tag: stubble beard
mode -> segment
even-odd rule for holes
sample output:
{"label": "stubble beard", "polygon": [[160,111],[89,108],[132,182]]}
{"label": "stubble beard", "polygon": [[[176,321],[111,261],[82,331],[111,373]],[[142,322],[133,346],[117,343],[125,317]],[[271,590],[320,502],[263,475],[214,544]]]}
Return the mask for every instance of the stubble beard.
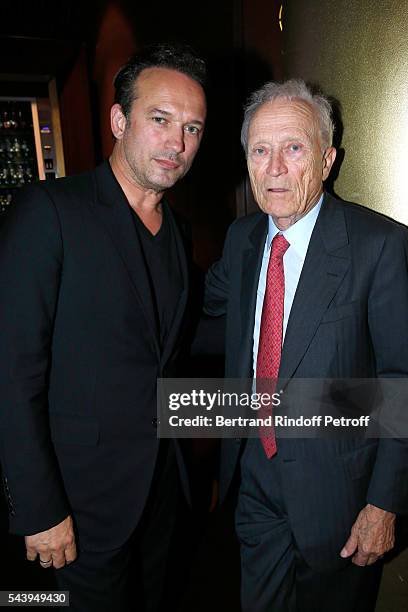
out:
{"label": "stubble beard", "polygon": [[[182,178],[183,178],[188,169],[181,166],[173,171],[176,174],[171,174],[171,171],[161,171],[158,167],[156,173],[153,167],[155,163],[154,159],[152,157],[148,160],[150,165],[146,169],[140,168],[140,167],[136,160],[127,160],[131,169],[134,180],[142,189],[152,190],[156,192],[162,192],[170,188]],[[169,154],[160,154],[156,156],[178,162],[177,155]]]}

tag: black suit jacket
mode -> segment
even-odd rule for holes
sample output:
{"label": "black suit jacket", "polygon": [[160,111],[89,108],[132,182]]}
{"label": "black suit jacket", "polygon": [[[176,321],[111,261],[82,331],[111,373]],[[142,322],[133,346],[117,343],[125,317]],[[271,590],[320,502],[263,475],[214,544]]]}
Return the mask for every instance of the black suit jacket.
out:
{"label": "black suit jacket", "polygon": [[136,526],[146,502],[158,449],[156,410],[156,379],[171,371],[187,301],[188,287],[187,261],[180,233],[170,210],[168,215],[176,236],[183,286],[175,317],[164,347],[160,347],[148,277],[129,205],[107,162],[93,171],[79,176],[32,185],[14,206],[2,230],[0,242],[0,319],[2,323],[0,354],[1,413],[0,420],[1,457],[10,509],[11,531],[30,535],[53,526],[73,512],[83,548],[97,550],[118,547]]}
{"label": "black suit jacket", "polygon": [[[340,378],[406,377],[408,373],[408,245],[406,228],[362,207],[337,200],[326,194],[312,235],[291,311],[283,345],[279,376],[283,379],[300,378]],[[408,507],[408,441],[391,439],[358,441],[349,438],[336,440],[280,439],[277,456],[283,475],[282,481],[289,519],[297,542],[309,564],[322,569],[342,564],[339,552],[346,541],[357,514],[367,502],[396,513],[406,512]],[[229,229],[222,258],[208,273],[206,292],[207,314],[227,316],[226,345],[226,377],[252,378],[252,346],[257,287],[267,229],[267,216],[260,212],[236,221]],[[234,474],[242,445],[240,441],[224,440],[221,465],[221,498],[225,495]]]}

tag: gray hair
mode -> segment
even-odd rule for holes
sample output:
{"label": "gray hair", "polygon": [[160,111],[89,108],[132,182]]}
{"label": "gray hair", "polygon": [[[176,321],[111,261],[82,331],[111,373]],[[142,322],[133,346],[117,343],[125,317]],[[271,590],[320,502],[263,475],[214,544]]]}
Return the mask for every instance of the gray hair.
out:
{"label": "gray hair", "polygon": [[264,104],[275,100],[281,98],[289,100],[298,99],[302,100],[310,104],[316,114],[320,130],[321,144],[324,149],[332,145],[334,126],[332,116],[332,108],[328,99],[322,95],[313,93],[303,80],[299,79],[292,79],[281,83],[272,81],[267,83],[263,87],[252,93],[244,109],[244,118],[241,131],[241,142],[246,155],[248,150],[248,135],[250,124],[257,110]]}

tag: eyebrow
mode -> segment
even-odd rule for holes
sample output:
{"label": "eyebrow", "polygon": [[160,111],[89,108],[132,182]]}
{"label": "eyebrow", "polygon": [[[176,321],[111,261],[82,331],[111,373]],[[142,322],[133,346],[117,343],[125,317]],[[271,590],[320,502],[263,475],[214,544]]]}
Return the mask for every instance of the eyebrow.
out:
{"label": "eyebrow", "polygon": [[148,113],[158,113],[162,114],[166,116],[170,116],[172,113],[168,111],[158,108],[155,107],[148,110]]}
{"label": "eyebrow", "polygon": [[[302,142],[304,141],[304,137],[298,136],[293,136],[287,135],[289,136],[284,136],[281,141],[281,143],[294,142]],[[270,145],[270,143],[266,137],[266,139],[262,138],[261,138],[251,143],[250,142],[251,146],[255,146],[261,144],[265,144]]]}
{"label": "eyebrow", "polygon": [[[148,114],[155,113],[157,113],[168,117],[173,115],[174,114],[170,112],[159,108],[154,107],[156,108],[149,109]],[[196,124],[200,126],[204,126],[204,122],[198,119],[191,119],[193,120],[187,122],[185,123],[192,124]]]}

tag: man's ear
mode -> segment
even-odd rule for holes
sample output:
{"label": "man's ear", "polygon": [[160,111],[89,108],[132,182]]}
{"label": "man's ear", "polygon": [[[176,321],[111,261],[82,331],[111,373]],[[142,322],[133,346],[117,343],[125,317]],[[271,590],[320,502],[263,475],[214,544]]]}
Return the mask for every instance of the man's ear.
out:
{"label": "man's ear", "polygon": [[126,128],[126,118],[121,107],[119,103],[115,103],[112,107],[110,112],[111,128],[114,137],[119,140],[122,138]]}
{"label": "man's ear", "polygon": [[330,147],[325,150],[323,157],[322,178],[324,182],[328,177],[332,167],[335,160],[337,151],[334,147]]}

